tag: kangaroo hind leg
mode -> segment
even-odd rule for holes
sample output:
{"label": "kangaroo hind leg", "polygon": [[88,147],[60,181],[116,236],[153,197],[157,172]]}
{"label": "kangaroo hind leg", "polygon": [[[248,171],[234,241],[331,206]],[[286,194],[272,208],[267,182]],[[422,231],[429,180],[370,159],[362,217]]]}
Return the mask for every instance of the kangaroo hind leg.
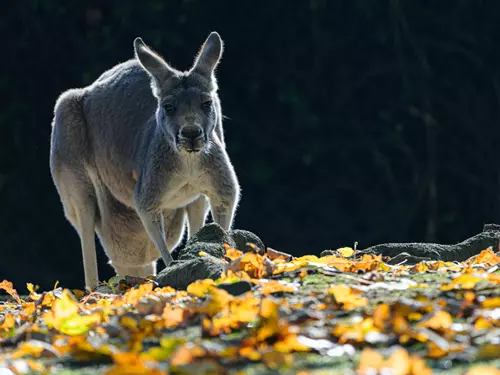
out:
{"label": "kangaroo hind leg", "polygon": [[65,214],[67,218],[78,233],[80,237],[83,260],[86,287],[91,288],[99,284],[96,254],[95,235],[95,228],[98,211],[94,188],[90,180],[83,170],[73,167],[63,167],[53,170],[54,179],[61,198]]}

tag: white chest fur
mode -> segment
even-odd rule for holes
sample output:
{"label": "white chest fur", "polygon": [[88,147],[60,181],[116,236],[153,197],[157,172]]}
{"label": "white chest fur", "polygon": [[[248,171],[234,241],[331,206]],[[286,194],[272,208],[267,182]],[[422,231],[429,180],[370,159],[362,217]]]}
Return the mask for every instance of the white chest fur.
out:
{"label": "white chest fur", "polygon": [[168,188],[162,199],[163,207],[169,209],[174,209],[183,207],[197,199],[202,191],[206,191],[208,179],[202,165],[201,159],[203,156],[197,153],[192,153],[182,152],[181,157],[182,162],[179,167],[168,176],[169,181],[167,182]]}

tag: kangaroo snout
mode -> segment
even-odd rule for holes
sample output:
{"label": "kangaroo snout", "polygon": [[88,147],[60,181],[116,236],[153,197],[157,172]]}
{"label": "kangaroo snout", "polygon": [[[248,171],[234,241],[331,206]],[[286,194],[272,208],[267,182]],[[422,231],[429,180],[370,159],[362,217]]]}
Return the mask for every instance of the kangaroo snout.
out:
{"label": "kangaroo snout", "polygon": [[197,126],[186,126],[181,129],[180,134],[181,138],[183,138],[189,140],[195,140],[203,136],[203,131],[201,127]]}
{"label": "kangaroo snout", "polygon": [[185,126],[180,129],[179,136],[179,140],[180,146],[189,152],[196,152],[200,151],[203,147],[205,142],[203,129],[199,126],[195,125],[193,126]]}

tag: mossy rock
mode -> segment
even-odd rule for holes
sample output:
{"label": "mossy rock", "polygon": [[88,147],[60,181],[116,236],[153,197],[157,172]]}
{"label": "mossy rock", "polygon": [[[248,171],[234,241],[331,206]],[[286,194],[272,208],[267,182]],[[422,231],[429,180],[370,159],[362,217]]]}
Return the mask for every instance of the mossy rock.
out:
{"label": "mossy rock", "polygon": [[202,242],[205,243],[214,243],[222,245],[226,243],[232,247],[236,245],[234,241],[231,237],[221,226],[216,223],[212,222],[204,226],[194,234],[186,243],[186,247],[193,244]]}
{"label": "mossy rock", "polygon": [[200,257],[199,253],[204,252],[216,258],[221,259],[225,256],[225,249],[223,244],[215,243],[200,242],[196,242],[185,246],[179,253],[178,258],[179,261],[193,259]]}
{"label": "mossy rock", "polygon": [[186,289],[187,286],[193,282],[204,279],[215,279],[219,278],[224,270],[224,264],[221,260],[209,255],[192,259],[179,261],[175,261],[170,265],[164,269],[156,276],[155,280],[161,287],[166,286],[170,286],[178,290]]}
{"label": "mossy rock", "polygon": [[255,234],[249,231],[238,229],[228,231],[230,236],[231,236],[235,243],[236,249],[245,252],[249,252],[253,251],[252,247],[248,246],[247,243],[251,243],[261,250],[265,251],[266,247],[260,238]]}

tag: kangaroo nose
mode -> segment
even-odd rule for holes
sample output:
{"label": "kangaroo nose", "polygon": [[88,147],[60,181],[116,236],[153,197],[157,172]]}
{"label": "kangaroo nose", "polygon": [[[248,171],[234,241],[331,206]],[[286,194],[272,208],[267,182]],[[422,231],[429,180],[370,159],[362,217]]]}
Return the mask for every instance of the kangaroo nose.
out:
{"label": "kangaroo nose", "polygon": [[181,132],[181,136],[184,138],[193,140],[198,138],[202,136],[203,133],[201,128],[197,126],[188,126],[190,127],[186,127],[182,128]]}

